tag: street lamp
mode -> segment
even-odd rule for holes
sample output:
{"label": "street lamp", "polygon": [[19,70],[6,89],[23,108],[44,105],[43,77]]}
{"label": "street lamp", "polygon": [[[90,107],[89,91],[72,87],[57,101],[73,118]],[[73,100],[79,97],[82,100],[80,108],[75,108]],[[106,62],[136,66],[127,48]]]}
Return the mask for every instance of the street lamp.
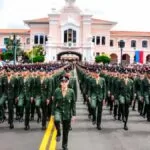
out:
{"label": "street lamp", "polygon": [[121,39],[118,43],[119,46],[121,51],[121,67],[122,65],[122,55],[123,49],[125,46],[125,42],[122,40]]}
{"label": "street lamp", "polygon": [[13,44],[13,48],[14,60],[14,65],[16,65],[16,55],[17,45],[20,39],[20,37],[15,35],[16,34],[14,34],[10,36],[10,40],[11,39]]}

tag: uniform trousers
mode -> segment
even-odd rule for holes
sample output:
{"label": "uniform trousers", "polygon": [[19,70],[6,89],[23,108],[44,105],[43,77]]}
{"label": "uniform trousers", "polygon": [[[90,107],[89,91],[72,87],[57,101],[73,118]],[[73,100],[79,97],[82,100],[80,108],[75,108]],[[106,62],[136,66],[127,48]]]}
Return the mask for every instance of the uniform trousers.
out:
{"label": "uniform trousers", "polygon": [[[67,148],[68,144],[68,138],[70,127],[71,120],[64,120],[62,121],[63,133],[62,148],[65,149]],[[60,136],[61,136],[61,130],[60,123],[62,122],[58,121],[55,121],[55,126],[57,130],[57,137]]]}

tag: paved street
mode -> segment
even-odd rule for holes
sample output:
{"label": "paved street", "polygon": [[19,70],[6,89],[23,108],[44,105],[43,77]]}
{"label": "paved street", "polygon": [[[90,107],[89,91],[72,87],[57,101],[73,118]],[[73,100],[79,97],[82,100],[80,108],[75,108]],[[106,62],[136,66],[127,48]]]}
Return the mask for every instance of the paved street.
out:
{"label": "paved street", "polygon": [[[93,126],[87,115],[88,115],[86,106],[82,104],[83,99],[79,91],[77,106],[77,118],[76,122],[72,125],[73,129],[70,133],[69,138],[69,150],[93,150],[91,149],[98,150],[150,150],[150,124],[146,120],[139,116],[137,112],[130,111],[129,121],[128,126],[130,131],[123,131],[123,123],[119,121],[114,121],[113,116],[109,114],[108,108],[104,107],[102,121],[102,130],[98,131],[95,126]],[[15,129],[9,130],[7,122],[0,124],[0,150],[38,150],[42,140],[44,133],[41,129],[41,124],[37,124],[36,121],[31,123],[31,131],[24,131],[23,127],[23,123],[19,123],[15,121]],[[61,150],[61,142],[57,144],[57,150]]]}

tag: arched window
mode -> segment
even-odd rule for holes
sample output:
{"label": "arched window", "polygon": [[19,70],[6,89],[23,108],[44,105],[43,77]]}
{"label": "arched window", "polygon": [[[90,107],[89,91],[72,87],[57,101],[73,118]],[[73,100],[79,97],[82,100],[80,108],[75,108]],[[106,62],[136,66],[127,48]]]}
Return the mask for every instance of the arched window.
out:
{"label": "arched window", "polygon": [[148,43],[145,39],[143,42],[142,40],[142,46],[143,48],[147,48],[148,47]]}
{"label": "arched window", "polygon": [[76,43],[77,38],[77,34],[75,30],[69,29],[67,30],[65,30],[64,33],[64,43],[73,42],[71,43]]}
{"label": "arched window", "polygon": [[102,40],[102,45],[105,45],[106,39],[103,35]]}
{"label": "arched window", "polygon": [[136,41],[134,40],[131,41],[131,46],[132,48],[136,48]]}
{"label": "arched window", "polygon": [[100,45],[100,36],[97,36],[96,39],[96,45]]}
{"label": "arched window", "polygon": [[44,36],[42,35],[39,36],[40,40],[40,44],[44,44]]}
{"label": "arched window", "polygon": [[38,34],[34,35],[34,44],[38,44],[42,45],[46,43],[46,36],[43,34]]}
{"label": "arched window", "polygon": [[38,41],[38,35],[35,35],[34,38],[34,44],[38,44],[39,42],[38,43],[39,39]]}
{"label": "arched window", "polygon": [[110,40],[110,46],[113,47],[114,45],[114,41],[112,40]]}

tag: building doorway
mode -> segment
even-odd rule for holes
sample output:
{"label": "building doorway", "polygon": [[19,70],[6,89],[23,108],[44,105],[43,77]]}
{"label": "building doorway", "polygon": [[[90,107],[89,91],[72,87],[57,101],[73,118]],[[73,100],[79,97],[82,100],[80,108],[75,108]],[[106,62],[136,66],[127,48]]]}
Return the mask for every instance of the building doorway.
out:
{"label": "building doorway", "polygon": [[70,62],[77,61],[82,61],[82,55],[79,53],[72,51],[64,51],[66,52],[62,52],[58,54],[57,55],[57,60],[60,61],[72,61]]}

